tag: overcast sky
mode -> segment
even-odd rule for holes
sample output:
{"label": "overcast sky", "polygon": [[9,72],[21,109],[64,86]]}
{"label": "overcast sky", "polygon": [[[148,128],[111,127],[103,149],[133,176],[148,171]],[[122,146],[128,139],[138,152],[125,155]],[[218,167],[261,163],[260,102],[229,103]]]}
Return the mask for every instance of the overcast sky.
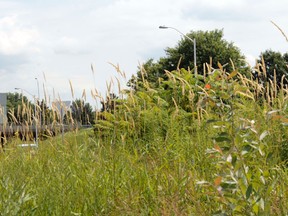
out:
{"label": "overcast sky", "polygon": [[[67,0],[0,0],[0,92],[15,92],[14,87],[22,88],[34,95],[38,95],[36,77],[40,86],[40,97],[44,98],[43,84],[45,84],[47,93],[52,101],[54,96],[59,97],[63,100],[72,100],[69,81],[70,80],[74,90],[74,99],[81,97],[83,90],[87,92],[87,100],[91,102],[90,92],[95,88],[104,95],[107,81],[118,75],[116,71],[108,62],[118,65],[126,74],[128,80],[137,70],[137,66],[150,58],[156,59],[165,55],[164,48],[175,46],[182,36],[172,29],[162,30],[157,27],[161,25],[172,26],[186,34],[192,30],[205,30],[224,29],[224,38],[238,46],[243,54],[252,62],[263,51],[270,49],[284,53],[288,51],[288,43],[276,27],[271,24],[271,20],[281,27],[284,32],[288,34],[288,0],[282,0],[188,0]],[[91,68],[91,63],[94,68],[94,77]]]}

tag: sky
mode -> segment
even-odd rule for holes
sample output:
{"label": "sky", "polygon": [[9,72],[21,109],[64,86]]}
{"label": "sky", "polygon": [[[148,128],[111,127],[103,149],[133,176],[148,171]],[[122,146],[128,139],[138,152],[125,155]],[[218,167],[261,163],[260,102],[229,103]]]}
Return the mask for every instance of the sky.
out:
{"label": "sky", "polygon": [[[181,38],[180,34],[172,29],[158,29],[160,25],[172,26],[185,34],[191,31],[224,29],[224,39],[235,44],[252,64],[262,51],[270,49],[284,53],[288,51],[288,43],[283,35],[270,21],[274,22],[288,35],[288,0],[282,0],[216,0],[99,0],[51,0],[47,1],[37,0],[0,0],[0,92],[16,92],[15,88],[23,88],[23,94],[31,98],[31,94],[52,101],[56,99],[71,100],[82,97],[93,106],[97,106],[97,103],[91,95],[91,90],[94,96],[98,93],[105,97],[108,85],[112,82],[111,90],[118,94],[118,80],[123,88],[131,76],[137,72],[137,67],[152,57],[156,60],[165,55],[165,48],[175,46]],[[126,79],[116,71],[115,66],[126,74]]]}

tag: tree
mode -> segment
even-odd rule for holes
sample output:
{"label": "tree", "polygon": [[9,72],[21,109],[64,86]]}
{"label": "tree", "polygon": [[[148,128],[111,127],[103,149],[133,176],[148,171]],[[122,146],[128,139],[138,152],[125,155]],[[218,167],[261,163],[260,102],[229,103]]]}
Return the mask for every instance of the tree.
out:
{"label": "tree", "polygon": [[47,125],[52,123],[53,121],[53,113],[52,111],[48,106],[45,100],[42,99],[41,101],[37,101],[38,109],[38,114],[37,118],[41,119],[41,125]]}
{"label": "tree", "polygon": [[104,112],[105,111],[113,113],[115,109],[117,104],[118,96],[117,96],[113,93],[109,93],[111,94],[107,95],[106,100],[101,101],[101,112]]}
{"label": "tree", "polygon": [[[197,47],[196,51],[197,59],[197,73],[203,75],[203,64],[207,63],[214,68],[218,68],[218,63],[225,66],[226,71],[231,72],[233,69],[233,63],[237,70],[243,73],[249,70],[244,60],[244,56],[240,53],[240,49],[231,42],[229,42],[223,39],[223,30],[214,30],[212,31],[196,31],[198,32],[191,31],[187,36],[191,38],[196,39]],[[143,66],[147,74],[145,78],[146,78],[149,83],[156,83],[159,78],[165,78],[165,74],[164,70],[172,71],[177,68],[178,62],[180,68],[190,69],[194,69],[194,63],[193,44],[190,40],[185,37],[181,39],[175,47],[166,49],[166,57],[162,57],[155,63],[153,59],[149,59]],[[132,77],[128,84],[135,89],[136,89],[137,82],[142,80],[143,73],[139,70],[136,76]]]}
{"label": "tree", "polygon": [[76,99],[76,100],[72,102],[71,108],[72,118],[83,125],[94,124],[95,122],[95,117],[92,106],[88,103],[85,103],[84,100],[80,99]]}
{"label": "tree", "polygon": [[7,96],[7,115],[8,123],[13,123],[20,124],[25,122],[25,121],[29,122],[33,121],[34,108],[34,104],[31,103],[26,96],[23,96],[23,94],[15,93],[8,93]]}
{"label": "tree", "polygon": [[[280,52],[276,52],[271,50],[267,50],[263,52],[262,52],[257,61],[258,63],[256,67],[257,69],[254,74],[256,79],[257,78],[262,82],[266,82],[270,80],[274,81],[274,77],[276,80],[276,82],[279,87],[280,84],[283,77],[283,84],[288,84],[287,75],[288,77],[288,53],[283,54],[283,56]],[[276,77],[273,76],[276,75]]]}

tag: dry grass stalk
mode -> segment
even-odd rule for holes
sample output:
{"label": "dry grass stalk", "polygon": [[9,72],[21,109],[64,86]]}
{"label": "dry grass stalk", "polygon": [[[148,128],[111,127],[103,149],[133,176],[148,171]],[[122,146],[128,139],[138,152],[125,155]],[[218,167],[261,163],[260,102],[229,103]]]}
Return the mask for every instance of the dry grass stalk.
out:
{"label": "dry grass stalk", "polygon": [[110,82],[107,82],[106,80],[106,85],[107,93],[105,94],[109,95],[111,92],[112,84],[112,80],[111,78]]}
{"label": "dry grass stalk", "polygon": [[204,83],[206,79],[206,64],[204,62],[203,67],[203,73]]}
{"label": "dry grass stalk", "polygon": [[145,88],[150,89],[149,83],[146,79],[145,77],[149,76],[148,75],[144,67],[143,66],[142,64],[140,67],[140,71],[143,84]]}
{"label": "dry grass stalk", "polygon": [[230,62],[232,65],[233,72],[234,71],[236,71],[234,63],[232,59],[230,58],[229,57]]}
{"label": "dry grass stalk", "polygon": [[117,73],[121,75],[120,76],[124,78],[125,79],[126,79],[126,75],[124,71],[121,71],[119,64],[116,65],[110,62],[108,62],[109,64],[113,66]]}
{"label": "dry grass stalk", "polygon": [[274,86],[274,90],[275,92],[274,96],[276,99],[277,95],[277,91],[278,87],[276,77],[276,71],[274,68],[274,81],[273,79],[274,83],[273,82]]}
{"label": "dry grass stalk", "polygon": [[120,81],[116,76],[115,78],[117,82],[118,92],[119,96],[121,93],[121,86]]}
{"label": "dry grass stalk", "polygon": [[174,98],[173,96],[172,99],[176,109],[176,113],[180,112],[179,111],[179,109],[177,103]]}
{"label": "dry grass stalk", "polygon": [[74,91],[73,86],[71,80],[69,80],[70,88],[72,96],[73,100],[74,98]]}
{"label": "dry grass stalk", "polygon": [[81,98],[84,99],[85,102],[87,100],[86,95],[86,90],[84,88],[82,94]]}
{"label": "dry grass stalk", "polygon": [[177,71],[180,71],[180,66],[182,58],[182,56],[181,56],[177,64]]}
{"label": "dry grass stalk", "polygon": [[277,24],[272,21],[271,22],[282,34],[288,43],[288,38],[284,32]]}
{"label": "dry grass stalk", "polygon": [[[261,64],[257,64],[259,65],[259,70],[260,68],[261,66],[264,76],[264,78],[267,78],[267,74],[265,62],[263,55],[261,58]],[[259,71],[260,73],[260,70]]]}

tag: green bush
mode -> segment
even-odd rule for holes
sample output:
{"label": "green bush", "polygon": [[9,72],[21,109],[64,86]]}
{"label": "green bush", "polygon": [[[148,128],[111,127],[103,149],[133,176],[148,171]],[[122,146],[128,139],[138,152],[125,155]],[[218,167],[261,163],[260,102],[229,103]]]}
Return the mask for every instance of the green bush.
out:
{"label": "green bush", "polygon": [[14,139],[0,156],[0,212],[4,215],[156,215],[287,215],[288,204],[287,181],[288,177],[286,168],[287,154],[286,136],[287,132],[286,103],[287,91],[279,92],[272,98],[262,98],[260,103],[255,92],[264,91],[255,81],[246,78],[234,71],[229,74],[220,68],[212,74],[195,78],[190,72],[183,69],[166,73],[168,78],[153,89],[144,79],[142,91],[130,91],[120,100],[108,109],[98,113],[93,130],[83,130],[66,133],[62,136],[51,137],[40,142],[38,149],[18,147],[19,140]]}

